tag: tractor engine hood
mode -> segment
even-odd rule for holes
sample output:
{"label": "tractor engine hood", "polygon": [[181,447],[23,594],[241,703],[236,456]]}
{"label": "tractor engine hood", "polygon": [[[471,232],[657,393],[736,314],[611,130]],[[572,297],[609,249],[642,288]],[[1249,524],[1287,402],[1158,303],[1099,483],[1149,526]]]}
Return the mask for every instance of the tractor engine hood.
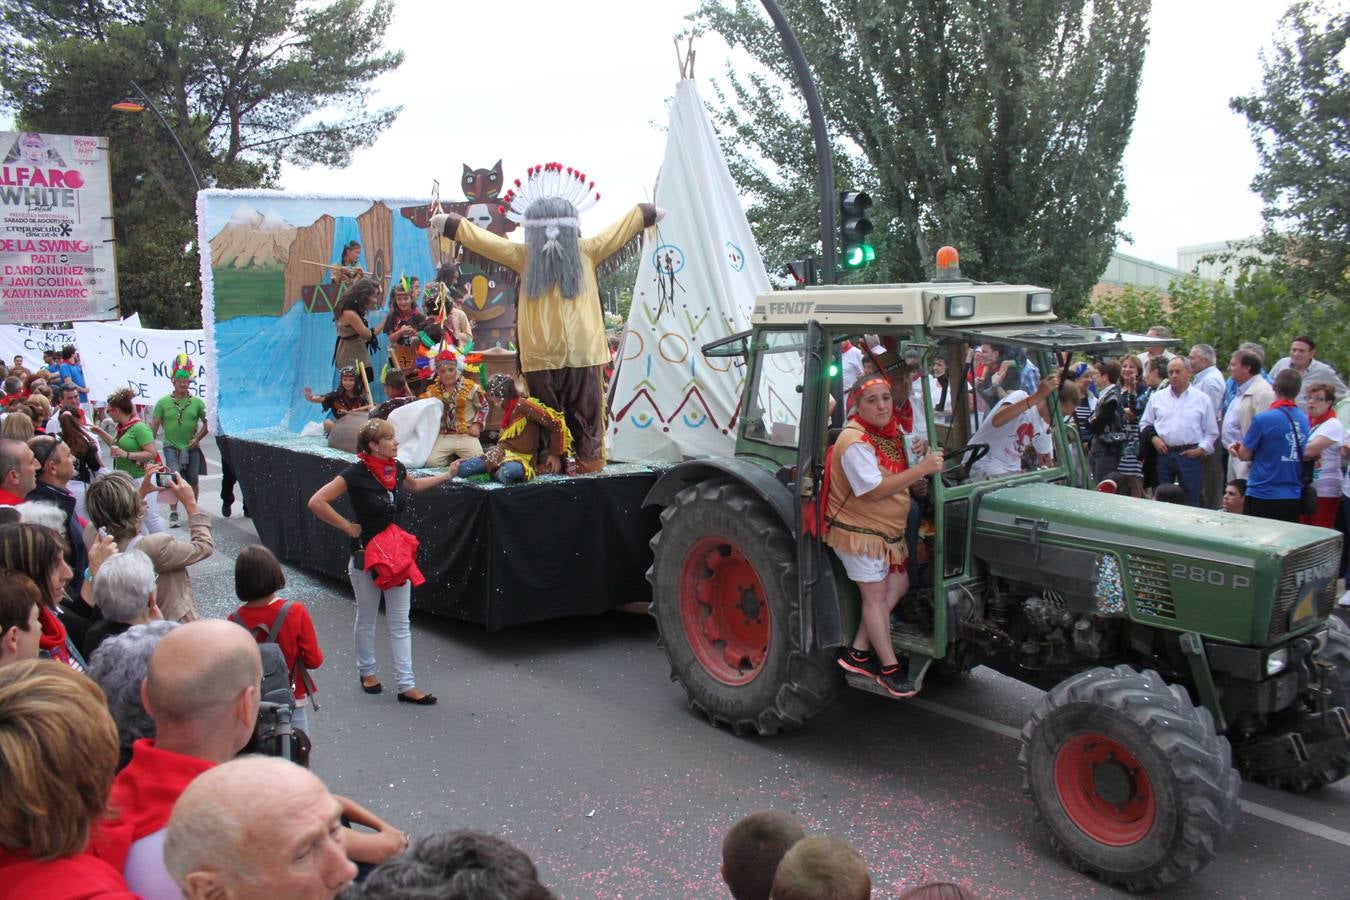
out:
{"label": "tractor engine hood", "polygon": [[994,575],[1039,587],[1076,611],[1125,616],[1152,626],[1200,633],[1208,638],[1261,647],[1320,624],[1333,610],[1342,539],[1336,531],[1042,483],[995,488],[978,497],[974,553]]}

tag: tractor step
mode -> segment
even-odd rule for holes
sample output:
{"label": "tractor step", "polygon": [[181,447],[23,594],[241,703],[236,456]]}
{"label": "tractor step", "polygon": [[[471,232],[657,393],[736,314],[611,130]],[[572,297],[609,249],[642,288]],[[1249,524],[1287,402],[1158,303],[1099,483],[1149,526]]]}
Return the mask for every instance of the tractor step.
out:
{"label": "tractor step", "polygon": [[[896,699],[876,682],[876,680],[867,676],[845,672],[845,679],[850,687],[867,692],[873,693],[888,699]],[[917,691],[921,691],[924,677],[932,661],[931,657],[915,654],[910,657],[910,670],[911,678]]]}

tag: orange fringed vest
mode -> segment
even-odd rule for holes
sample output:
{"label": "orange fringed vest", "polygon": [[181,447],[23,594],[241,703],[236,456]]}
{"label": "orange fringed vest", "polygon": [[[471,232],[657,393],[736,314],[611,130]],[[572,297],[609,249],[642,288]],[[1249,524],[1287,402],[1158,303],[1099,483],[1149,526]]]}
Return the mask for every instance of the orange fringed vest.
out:
{"label": "orange fringed vest", "polygon": [[[854,443],[865,439],[862,427],[855,423],[848,423],[836,441],[830,460],[829,493],[826,501],[825,518],[828,528],[825,544],[839,551],[872,558],[887,558],[891,564],[901,565],[907,557],[905,530],[911,500],[907,490],[880,499],[862,498],[855,495],[842,465],[843,453]],[[898,451],[899,472],[906,468],[902,439],[895,441],[894,449]],[[870,451],[876,452],[868,441]],[[888,467],[883,466],[883,475]]]}

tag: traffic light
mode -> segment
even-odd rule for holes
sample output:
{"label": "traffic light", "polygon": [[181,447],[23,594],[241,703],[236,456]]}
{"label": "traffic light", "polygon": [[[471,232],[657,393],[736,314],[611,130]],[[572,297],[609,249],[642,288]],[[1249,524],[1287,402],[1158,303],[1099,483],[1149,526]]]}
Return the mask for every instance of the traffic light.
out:
{"label": "traffic light", "polygon": [[794,285],[789,289],[799,289],[816,284],[815,258],[809,257],[804,259],[791,261],[787,265],[787,271],[794,281]]}
{"label": "traffic light", "polygon": [[875,260],[875,251],[869,236],[873,230],[872,222],[867,217],[867,210],[873,205],[870,196],[864,192],[839,192],[840,218],[840,240],[842,267],[846,269],[861,269]]}

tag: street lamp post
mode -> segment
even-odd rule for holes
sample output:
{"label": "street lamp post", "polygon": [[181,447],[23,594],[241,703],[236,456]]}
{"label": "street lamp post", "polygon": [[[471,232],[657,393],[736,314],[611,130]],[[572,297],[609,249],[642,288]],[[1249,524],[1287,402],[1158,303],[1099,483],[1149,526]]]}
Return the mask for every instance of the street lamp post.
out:
{"label": "street lamp post", "polygon": [[112,104],[113,109],[121,112],[136,113],[142,112],[146,106],[154,113],[169,134],[180,152],[190,174],[193,179],[196,190],[200,191],[202,187],[198,174],[185,148],[172,128],[148,95],[134,80],[130,80],[130,85],[144,102],[145,106],[132,101],[124,101]]}
{"label": "street lamp post", "polygon": [[835,192],[832,156],[820,100],[813,77],[797,38],[775,0],[761,0],[779,33],[792,64],[806,102],[815,146],[820,196],[820,231],[822,254],[822,282],[827,285],[836,283],[836,249],[834,245],[835,219]]}

